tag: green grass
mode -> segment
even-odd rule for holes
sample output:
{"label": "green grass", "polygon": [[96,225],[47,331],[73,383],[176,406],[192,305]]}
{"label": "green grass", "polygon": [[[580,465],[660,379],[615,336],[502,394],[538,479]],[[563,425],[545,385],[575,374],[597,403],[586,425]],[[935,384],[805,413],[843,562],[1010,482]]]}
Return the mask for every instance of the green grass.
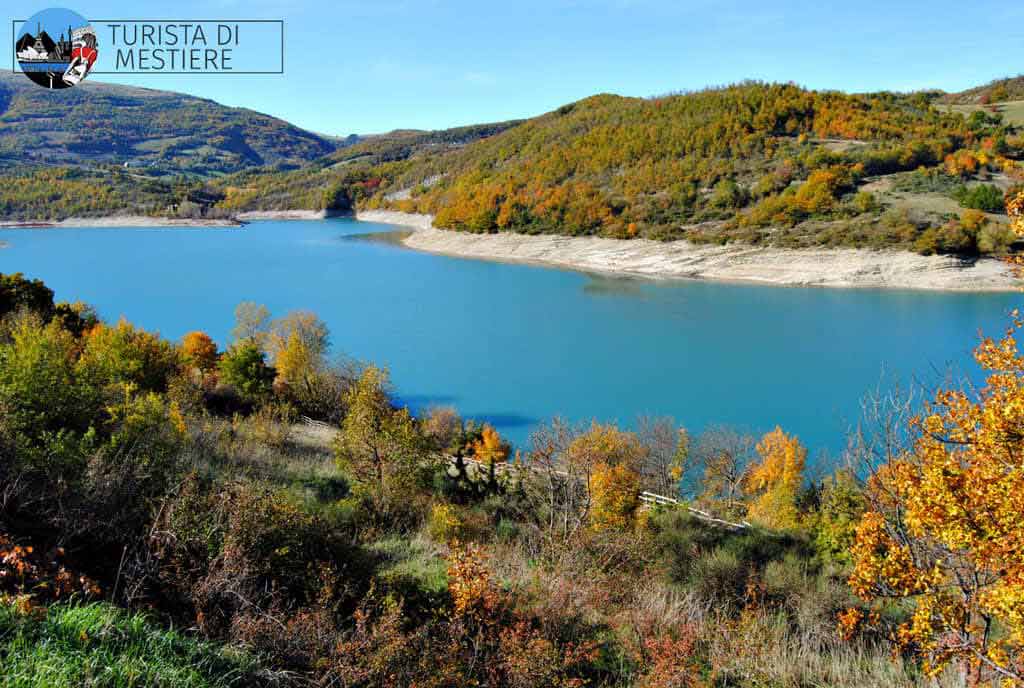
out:
{"label": "green grass", "polygon": [[411,582],[429,594],[442,594],[447,588],[448,583],[447,572],[447,562],[429,547],[426,540],[421,538],[389,537],[373,543],[370,547],[371,551],[383,558],[386,562],[379,573],[385,579],[404,579]]}
{"label": "green grass", "polygon": [[240,650],[193,639],[177,631],[160,628],[143,615],[130,613],[105,603],[54,605],[42,619],[20,615],[10,606],[0,603],[0,688],[112,687],[153,687],[196,688],[261,685],[270,682],[259,676],[260,667],[256,659]]}
{"label": "green grass", "polygon": [[[995,104],[994,106],[997,112],[1001,113],[1006,123],[1020,126],[1024,124],[1024,101],[1008,101]],[[938,105],[938,109],[953,112],[957,112],[966,116],[975,111],[984,109],[983,106],[974,104],[967,104],[963,105]]]}

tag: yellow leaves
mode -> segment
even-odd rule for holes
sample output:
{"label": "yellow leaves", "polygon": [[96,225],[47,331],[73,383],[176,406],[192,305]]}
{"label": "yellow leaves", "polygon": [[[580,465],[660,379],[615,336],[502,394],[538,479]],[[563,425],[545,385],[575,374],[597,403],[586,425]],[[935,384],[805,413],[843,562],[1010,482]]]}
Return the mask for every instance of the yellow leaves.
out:
{"label": "yellow leaves", "polygon": [[1017,236],[1024,236],[1024,189],[1007,200],[1006,207],[1007,213],[1011,220],[1011,227]]}
{"label": "yellow leaves", "polygon": [[462,523],[454,506],[446,503],[438,503],[432,506],[428,524],[428,528],[432,538],[441,542],[446,542],[453,539],[462,529]]}
{"label": "yellow leaves", "polygon": [[639,505],[640,471],[642,463],[648,452],[635,433],[623,431],[612,425],[603,425],[595,422],[588,431],[574,439],[567,449],[567,460],[580,472],[586,476],[591,500],[590,522],[593,530],[624,529],[635,526],[635,516]]}
{"label": "yellow leaves", "polygon": [[795,436],[786,435],[779,426],[766,434],[756,446],[762,461],[753,467],[746,480],[745,488],[747,493],[754,498],[748,507],[748,518],[772,528],[787,528],[796,527],[798,518],[795,500],[803,479],[803,471],[806,459],[806,450]]}
{"label": "yellow leaves", "polygon": [[879,512],[867,512],[857,528],[852,554],[855,566],[848,580],[853,592],[863,599],[870,600],[878,593],[902,595],[921,591],[916,588],[923,579],[915,568],[910,551],[907,547],[896,542],[887,531],[885,518]]}
{"label": "yellow leaves", "polygon": [[[951,662],[986,657],[1001,667],[1019,666],[1024,653],[1024,477],[1021,459],[1024,430],[1024,360],[1019,354],[1015,336],[1022,323],[1015,312],[1013,326],[1001,340],[986,339],[976,348],[975,359],[989,374],[984,387],[971,396],[959,390],[942,390],[913,424],[921,432],[911,453],[885,465],[868,483],[868,494],[875,508],[861,519],[853,549],[854,568],[849,581],[854,592],[862,598],[906,598],[912,602],[913,617],[897,631],[898,641],[922,656],[927,673],[935,675]],[[986,619],[993,619],[1003,633],[997,644],[984,631]],[[957,635],[955,645],[941,640],[950,633]]]}
{"label": "yellow leaves", "polygon": [[590,523],[592,529],[598,532],[609,530],[626,530],[635,524],[635,518],[639,507],[640,475],[634,468],[626,464],[611,465],[601,462],[594,467],[590,480],[591,500]]}
{"label": "yellow leaves", "polygon": [[574,439],[567,450],[567,458],[573,465],[583,469],[589,469],[600,463],[612,465],[625,464],[637,471],[647,452],[634,433],[620,430],[613,425],[603,425],[595,422],[587,432]]}
{"label": "yellow leaves", "polygon": [[947,155],[945,159],[945,165],[947,173],[951,176],[961,176],[965,177],[974,174],[978,169],[980,162],[976,154],[968,150],[964,149]]}
{"label": "yellow leaves", "polygon": [[865,617],[865,613],[861,610],[856,608],[850,608],[837,614],[838,630],[840,637],[847,641],[852,640]]}
{"label": "yellow leaves", "polygon": [[493,620],[501,602],[493,586],[483,550],[479,546],[471,545],[463,546],[456,541],[450,544],[449,565],[447,571],[449,582],[449,591],[453,605],[454,617],[470,619],[479,623],[486,623]]}
{"label": "yellow leaves", "polygon": [[960,220],[961,225],[966,231],[977,233],[987,221],[987,217],[984,212],[976,209],[966,209],[961,213]]}

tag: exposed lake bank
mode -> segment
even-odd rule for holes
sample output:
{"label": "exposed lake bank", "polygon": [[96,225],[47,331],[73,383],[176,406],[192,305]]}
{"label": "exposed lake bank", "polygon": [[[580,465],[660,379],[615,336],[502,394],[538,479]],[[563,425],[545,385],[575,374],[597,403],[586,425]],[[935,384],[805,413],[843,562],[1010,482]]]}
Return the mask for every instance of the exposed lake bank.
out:
{"label": "exposed lake bank", "polygon": [[543,264],[586,271],[661,279],[697,279],[756,283],[765,285],[1006,292],[1021,288],[1006,263],[993,259],[965,260],[950,256],[923,256],[905,251],[853,249],[819,249],[793,250],[734,244],[724,246],[696,245],[685,241],[663,242],[642,239],[622,240],[595,237],[507,234],[474,234],[433,228],[431,216],[373,210],[357,212],[357,219],[408,227],[414,230],[402,243],[409,248],[457,257]]}
{"label": "exposed lake bank", "polygon": [[255,220],[317,220],[341,216],[351,215],[351,213],[339,211],[327,210],[263,210],[261,211],[247,211],[239,213],[235,216],[238,220],[243,222]]}
{"label": "exposed lake bank", "polygon": [[15,229],[82,228],[135,228],[164,227],[237,227],[243,224],[236,219],[174,218],[133,215],[86,218],[71,217],[60,221],[38,220],[16,221],[0,221],[0,228]]}

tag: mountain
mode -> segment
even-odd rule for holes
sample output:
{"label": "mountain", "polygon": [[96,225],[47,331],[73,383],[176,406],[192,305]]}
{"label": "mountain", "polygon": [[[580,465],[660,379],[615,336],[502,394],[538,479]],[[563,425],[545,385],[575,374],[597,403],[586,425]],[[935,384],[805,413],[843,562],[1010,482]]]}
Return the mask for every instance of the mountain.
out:
{"label": "mountain", "polygon": [[18,73],[0,70],[0,166],[34,164],[46,166],[112,164],[144,168],[149,175],[182,174],[205,177],[234,172],[253,166],[269,166],[279,169],[296,168],[338,149],[345,144],[304,130],[279,119],[247,109],[223,106],[213,101],[177,93],[86,81],[77,87],[60,91],[43,90]]}

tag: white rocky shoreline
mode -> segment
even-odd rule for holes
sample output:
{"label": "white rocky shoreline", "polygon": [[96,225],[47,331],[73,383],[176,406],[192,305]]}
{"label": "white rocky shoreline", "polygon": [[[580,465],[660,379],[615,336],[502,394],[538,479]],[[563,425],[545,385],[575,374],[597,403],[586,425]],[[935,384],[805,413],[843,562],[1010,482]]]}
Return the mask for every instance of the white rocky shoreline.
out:
{"label": "white rocky shoreline", "polygon": [[411,249],[459,257],[548,265],[585,271],[659,279],[697,279],[755,283],[764,285],[935,290],[975,292],[1008,292],[1022,288],[1007,264],[994,258],[966,261],[950,256],[922,256],[908,251],[855,249],[783,249],[734,244],[724,246],[696,245],[685,241],[663,242],[641,239],[623,240],[593,237],[571,237],[551,235],[475,234],[433,228],[431,216],[378,210],[359,211],[356,219],[402,226],[413,230],[402,242]]}
{"label": "white rocky shoreline", "polygon": [[350,213],[322,210],[265,210],[261,211],[245,211],[228,218],[179,218],[139,215],[118,215],[102,217],[72,217],[61,220],[32,220],[8,221],[0,219],[0,228],[14,228],[37,229],[79,227],[104,228],[191,227],[239,227],[250,221],[273,220],[317,220],[339,216],[352,215]]}
{"label": "white rocky shoreline", "polygon": [[[752,283],[780,286],[904,289],[975,292],[1006,292],[1019,290],[1023,286],[1006,263],[995,259],[964,260],[950,256],[922,256],[908,251],[856,249],[779,249],[738,244],[722,245],[698,245],[683,241],[663,242],[641,239],[624,240],[594,237],[573,237],[554,235],[528,235],[512,233],[476,234],[434,228],[432,216],[385,210],[360,210],[354,216],[359,220],[387,224],[412,230],[401,242],[410,249],[464,258],[554,266],[589,272],[656,279],[694,279]],[[69,218],[59,222],[45,221],[0,222],[0,228],[127,227],[239,227],[252,220],[317,220],[346,214],[311,210],[246,211],[228,219],[185,219],[144,216],[114,216],[102,218]]]}
{"label": "white rocky shoreline", "polygon": [[73,217],[58,221],[46,220],[7,221],[0,220],[0,228],[13,229],[52,229],[86,227],[91,228],[104,228],[197,227],[240,227],[243,223],[233,218],[206,219],[174,218],[135,215],[126,215],[122,216],[94,217]]}

